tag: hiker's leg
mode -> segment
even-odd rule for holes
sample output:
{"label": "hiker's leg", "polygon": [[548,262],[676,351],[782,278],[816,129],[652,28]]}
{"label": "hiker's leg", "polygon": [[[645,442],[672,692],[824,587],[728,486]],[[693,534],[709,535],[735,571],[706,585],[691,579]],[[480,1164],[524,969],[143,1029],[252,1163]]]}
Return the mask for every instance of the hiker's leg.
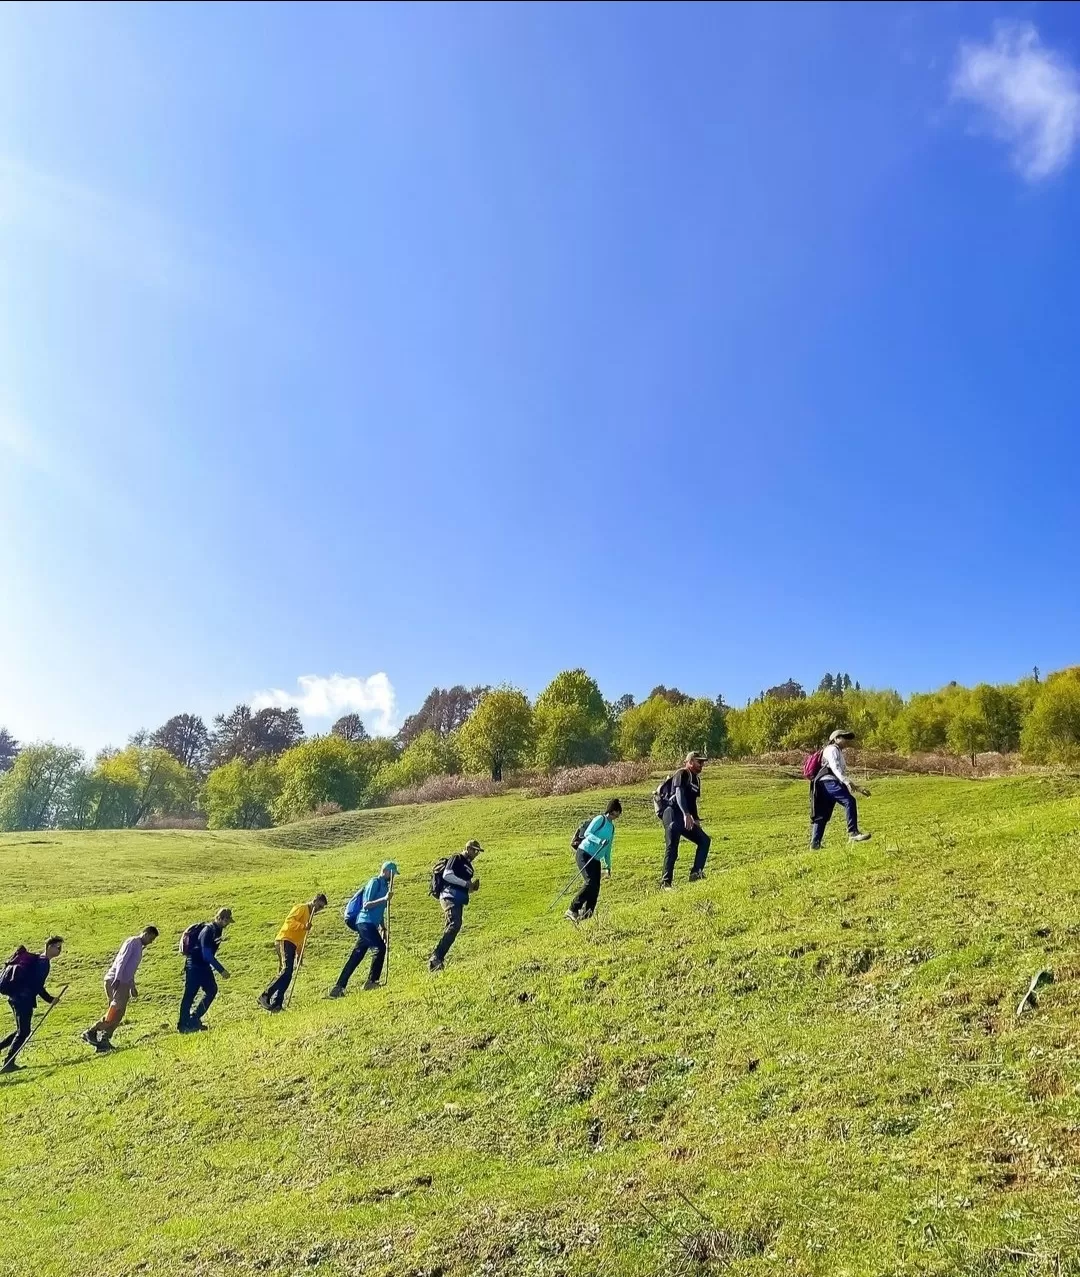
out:
{"label": "hiker's leg", "polygon": [[200,974],[199,986],[202,991],[202,997],[192,1013],[192,1018],[199,1021],[203,1018],[216,997],[218,992],[218,985],[213,971],[207,963],[204,970]]}
{"label": "hiker's leg", "polygon": [[16,1021],[16,1028],[2,1039],[0,1039],[0,1052],[11,1046],[17,1036],[18,1030],[18,1013],[15,1002],[9,999],[9,1004]]}
{"label": "hiker's leg", "polygon": [[179,1026],[184,1026],[190,1022],[192,1005],[201,987],[201,973],[195,963],[190,958],[186,961],[184,974],[185,984],[180,1006],[178,1021]]}
{"label": "hiker's leg", "polygon": [[386,941],[377,927],[371,926],[365,928],[368,934],[367,938],[373,953],[372,961],[368,978],[370,983],[377,984],[381,977],[386,954]]}
{"label": "hiker's leg", "polygon": [[580,889],[571,902],[570,909],[576,915],[586,908],[595,907],[595,899],[590,902],[591,890],[591,866],[597,864],[595,859],[579,848],[574,856],[583,880]]}
{"label": "hiker's leg", "polygon": [[110,1003],[100,1023],[102,1027],[98,1030],[101,1040],[108,1041],[125,1016],[130,998],[131,984],[112,984],[111,989]]}
{"label": "hiker's leg", "polygon": [[32,1026],[33,1003],[13,1001],[11,1005],[16,1019],[16,1031],[3,1041],[10,1046],[5,1063],[13,1059],[30,1034]]}
{"label": "hiker's leg", "polygon": [[664,810],[662,821],[665,833],[665,855],[661,880],[663,885],[671,885],[679,847],[679,841],[685,832],[685,828],[681,812],[673,804]]}
{"label": "hiker's leg", "polygon": [[827,818],[823,819],[818,819],[811,822],[810,837],[810,848],[815,850],[820,849],[822,840],[827,822]]}
{"label": "hiker's leg", "polygon": [[440,961],[445,958],[460,931],[463,919],[463,904],[451,901],[443,901],[444,921],[444,931],[434,950],[434,957]]}
{"label": "hiker's leg", "polygon": [[854,795],[846,787],[835,780],[828,779],[823,782],[826,792],[833,801],[833,805],[840,804],[845,810],[848,834],[853,834],[858,832],[857,804]]}
{"label": "hiker's leg", "polygon": [[279,1006],[283,1005],[285,995],[291,982],[294,972],[297,949],[293,942],[286,940],[281,942],[279,954],[281,968],[278,975],[265,991],[264,997],[270,1005]]}
{"label": "hiker's leg", "polygon": [[695,824],[694,829],[686,831],[684,836],[695,844],[696,850],[691,872],[692,875],[700,875],[704,870],[711,845],[711,840],[708,834],[701,828],[700,824]]}
{"label": "hiker's leg", "polygon": [[362,962],[368,951],[369,943],[365,937],[363,926],[357,931],[357,940],[344,965],[336,984],[338,988],[345,989],[351,976],[357,967]]}
{"label": "hiker's leg", "polygon": [[592,857],[585,869],[587,880],[583,894],[585,898],[585,911],[589,914],[595,913],[601,886],[601,879],[602,869],[600,861]]}

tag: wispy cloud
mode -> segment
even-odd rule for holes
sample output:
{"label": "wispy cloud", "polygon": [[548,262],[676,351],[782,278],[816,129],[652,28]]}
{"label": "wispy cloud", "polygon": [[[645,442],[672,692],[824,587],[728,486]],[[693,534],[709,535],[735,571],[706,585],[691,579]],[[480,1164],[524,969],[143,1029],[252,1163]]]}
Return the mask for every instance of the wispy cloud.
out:
{"label": "wispy cloud", "polygon": [[992,43],[966,43],[961,46],[959,60],[952,82],[952,97],[979,106],[994,135],[1011,146],[1012,162],[1020,174],[1029,182],[1039,182],[1066,167],[1080,136],[1080,76],[1067,58],[1041,44],[1037,29],[1030,23],[997,25]]}
{"label": "wispy cloud", "polygon": [[272,706],[287,708],[296,707],[304,718],[329,719],[351,712],[361,713],[369,730],[378,735],[391,735],[396,729],[396,695],[387,674],[380,672],[367,677],[302,675],[297,680],[299,692],[291,693],[278,689],[257,692],[250,700],[255,710]]}

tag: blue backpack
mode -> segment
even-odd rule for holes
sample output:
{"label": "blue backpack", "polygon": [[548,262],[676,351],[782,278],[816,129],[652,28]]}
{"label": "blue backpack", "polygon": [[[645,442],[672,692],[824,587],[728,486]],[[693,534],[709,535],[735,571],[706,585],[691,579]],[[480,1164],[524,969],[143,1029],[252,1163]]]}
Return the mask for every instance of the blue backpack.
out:
{"label": "blue backpack", "polygon": [[357,927],[357,921],[359,914],[364,907],[365,887],[356,893],[348,902],[343,912],[343,916],[346,926],[355,931]]}

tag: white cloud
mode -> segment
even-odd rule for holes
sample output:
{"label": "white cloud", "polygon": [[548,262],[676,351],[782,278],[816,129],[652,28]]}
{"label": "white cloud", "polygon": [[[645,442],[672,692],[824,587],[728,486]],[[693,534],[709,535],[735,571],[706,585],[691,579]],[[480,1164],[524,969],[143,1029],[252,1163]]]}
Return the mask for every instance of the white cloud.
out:
{"label": "white cloud", "polygon": [[391,735],[397,728],[395,691],[386,673],[380,672],[365,678],[335,674],[330,676],[304,675],[297,679],[299,691],[294,694],[278,689],[257,692],[251,699],[252,708],[256,710],[273,706],[285,708],[296,707],[304,718],[329,719],[351,712],[360,713],[368,730],[377,735]]}
{"label": "white cloud", "polygon": [[1067,166],[1080,134],[1080,77],[1072,64],[1063,56],[1041,45],[1037,29],[1030,23],[997,25],[992,44],[963,44],[952,84],[952,98],[970,102],[983,109],[994,135],[1011,146],[1013,164],[1026,180],[1036,183]]}

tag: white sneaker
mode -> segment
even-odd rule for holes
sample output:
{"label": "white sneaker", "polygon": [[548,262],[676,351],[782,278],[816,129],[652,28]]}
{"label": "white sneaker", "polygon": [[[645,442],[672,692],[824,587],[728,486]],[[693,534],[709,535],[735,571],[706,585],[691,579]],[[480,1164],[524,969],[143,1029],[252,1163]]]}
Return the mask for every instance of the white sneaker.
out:
{"label": "white sneaker", "polygon": [[862,842],[870,840],[872,835],[867,832],[861,832],[849,835],[849,841],[854,842]]}

